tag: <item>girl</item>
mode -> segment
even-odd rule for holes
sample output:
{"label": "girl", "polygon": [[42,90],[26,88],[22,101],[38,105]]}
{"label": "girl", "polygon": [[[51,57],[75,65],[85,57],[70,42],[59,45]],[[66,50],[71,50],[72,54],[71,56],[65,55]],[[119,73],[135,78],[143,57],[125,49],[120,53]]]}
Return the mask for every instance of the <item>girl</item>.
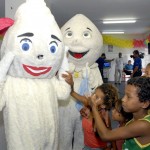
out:
{"label": "girl", "polygon": [[123,102],[122,104],[124,111],[129,112],[133,114],[133,119],[126,124],[126,126],[118,128],[113,130],[109,130],[105,125],[102,119],[99,114],[95,100],[96,100],[96,95],[93,95],[91,99],[91,104],[93,115],[95,119],[96,125],[96,127],[101,138],[106,141],[117,140],[122,139],[126,139],[123,145],[123,150],[149,150],[150,148],[150,115],[148,115],[148,110],[150,106],[150,78],[146,77],[135,77],[127,81],[127,84],[125,90],[125,94],[122,100]]}
{"label": "girl", "polygon": [[[128,121],[132,119],[133,116],[132,113],[128,113],[123,110],[122,104],[122,100],[120,99],[115,102],[115,106],[112,111],[112,118],[114,121],[118,121],[119,125],[119,127],[121,127],[125,126],[125,125]],[[116,144],[117,150],[122,150],[122,146],[124,142],[124,140],[120,139],[122,140],[116,140]]]}
{"label": "girl", "polygon": [[145,72],[144,76],[149,77],[150,77],[150,63],[149,63],[146,65]]}
{"label": "girl", "polygon": [[[82,120],[82,124],[84,135],[84,142],[85,148],[84,146],[83,150],[102,150],[107,148],[108,144],[108,142],[103,142],[100,138],[96,132],[95,125],[93,118],[93,115],[89,106],[89,100],[87,97],[83,96],[80,95],[75,92],[73,88],[74,87],[73,84],[74,84],[72,78],[71,74],[68,75],[71,75],[67,78],[65,77],[66,75],[63,76],[66,78],[66,82],[70,84],[72,88],[71,96],[83,103],[84,105],[88,107],[86,111],[88,112],[87,115],[88,113],[87,117],[83,117]],[[98,103],[99,107],[98,113],[105,114],[105,112],[109,110],[117,99],[118,99],[118,92],[116,88],[111,84],[106,84],[106,83],[97,87],[95,91],[96,99],[95,99],[96,101],[100,99],[99,104]],[[110,120],[108,115],[107,118],[108,119],[103,119],[105,123],[105,125],[110,127]]]}

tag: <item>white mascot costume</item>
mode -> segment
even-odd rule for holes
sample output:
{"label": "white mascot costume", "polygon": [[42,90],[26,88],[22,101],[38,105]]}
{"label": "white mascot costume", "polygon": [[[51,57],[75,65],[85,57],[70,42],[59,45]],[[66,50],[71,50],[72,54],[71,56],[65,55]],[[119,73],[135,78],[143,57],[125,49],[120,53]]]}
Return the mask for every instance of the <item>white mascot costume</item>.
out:
{"label": "white mascot costume", "polygon": [[[103,83],[101,75],[98,66],[95,62],[101,54],[101,50],[103,43],[102,37],[98,29],[97,28],[88,18],[81,14],[77,14],[66,23],[61,29],[64,38],[65,46],[66,44],[69,48],[69,53],[68,57],[70,66],[70,71],[73,75],[74,84],[74,88],[76,92],[82,95],[88,92],[88,95],[89,94],[96,89],[95,88]],[[60,131],[59,150],[81,150],[83,147],[83,135],[81,123],[81,117],[79,112],[82,108],[82,105],[80,105],[76,104],[76,100],[72,97],[70,96],[69,100],[62,102],[61,100],[59,104],[60,122]],[[84,89],[84,84],[82,84],[85,78],[88,78],[89,86],[90,84],[90,89],[89,89],[83,93]]]}
{"label": "white mascot costume", "polygon": [[[62,34],[53,16],[43,0],[28,0],[19,7],[15,15],[15,23],[9,28],[4,37],[1,49],[0,76],[0,111],[3,111],[5,128],[7,145],[7,150],[57,150],[58,148],[58,108],[58,99],[67,99],[70,93],[70,86],[61,77],[61,73],[63,73],[66,68],[66,64],[64,46],[62,38]],[[60,77],[58,80],[56,76],[56,72]]]}

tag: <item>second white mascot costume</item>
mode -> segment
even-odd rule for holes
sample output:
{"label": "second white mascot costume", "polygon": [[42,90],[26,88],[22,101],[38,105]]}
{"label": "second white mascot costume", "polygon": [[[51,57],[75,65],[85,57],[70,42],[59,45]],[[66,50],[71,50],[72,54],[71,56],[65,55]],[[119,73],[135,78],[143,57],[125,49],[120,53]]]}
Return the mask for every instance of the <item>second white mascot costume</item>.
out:
{"label": "second white mascot costume", "polygon": [[[69,46],[69,53],[68,57],[70,65],[70,71],[73,75],[74,83],[74,88],[76,92],[81,93],[82,89],[80,86],[83,79],[88,77],[89,85],[90,83],[90,88],[89,92],[94,91],[97,86],[102,84],[102,80],[98,66],[95,62],[101,54],[101,50],[103,43],[102,37],[99,31],[95,25],[85,16],[81,14],[77,14],[66,23],[65,24],[61,29],[61,30],[63,34],[65,45]],[[70,95],[70,98],[66,101],[62,102],[62,100],[59,104],[60,122],[60,131],[59,150],[81,150],[83,147],[83,135],[81,123],[81,117],[78,109],[79,109],[83,108],[76,104],[76,100],[72,97]]]}
{"label": "second white mascot costume", "polygon": [[[1,49],[0,76],[0,111],[3,111],[7,145],[8,150],[57,150],[58,142],[58,99],[65,99],[69,96],[70,88],[68,84],[61,78],[58,80],[56,76],[57,71],[60,76],[66,67],[64,63],[63,56],[65,60],[63,40],[61,32],[53,16],[43,0],[27,0],[26,3],[22,4],[18,9],[15,16],[15,22],[9,29],[4,37]],[[58,72],[59,68],[62,72]]]}

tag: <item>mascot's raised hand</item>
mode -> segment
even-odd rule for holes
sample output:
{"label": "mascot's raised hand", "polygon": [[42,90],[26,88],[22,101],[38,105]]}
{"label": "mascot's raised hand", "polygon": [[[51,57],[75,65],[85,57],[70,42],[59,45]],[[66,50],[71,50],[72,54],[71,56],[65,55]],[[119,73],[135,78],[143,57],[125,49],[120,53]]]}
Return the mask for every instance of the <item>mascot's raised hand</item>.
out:
{"label": "mascot's raised hand", "polygon": [[4,56],[2,60],[0,62],[0,84],[2,84],[6,79],[7,74],[10,67],[12,63],[15,56],[12,52],[7,52]]}
{"label": "mascot's raised hand", "polygon": [[60,80],[64,80],[64,78],[62,78],[62,74],[67,74],[67,71],[69,71],[69,65],[67,56],[68,54],[68,48],[69,47],[65,46],[65,51],[63,59],[61,66],[59,70],[59,78]]}

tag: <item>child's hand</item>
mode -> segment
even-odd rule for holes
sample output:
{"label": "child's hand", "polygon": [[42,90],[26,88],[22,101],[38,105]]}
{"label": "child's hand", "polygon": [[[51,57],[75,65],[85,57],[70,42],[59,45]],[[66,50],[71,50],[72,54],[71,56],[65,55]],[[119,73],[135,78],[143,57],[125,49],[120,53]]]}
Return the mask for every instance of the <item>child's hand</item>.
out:
{"label": "child's hand", "polygon": [[73,79],[72,74],[67,71],[67,74],[62,74],[62,76],[69,85],[73,86],[74,84],[74,83]]}
{"label": "child's hand", "polygon": [[87,118],[88,119],[90,115],[90,111],[89,108],[85,107],[83,107],[80,111],[81,116]]}
{"label": "child's hand", "polygon": [[95,94],[94,94],[89,98],[90,102],[90,104],[91,108],[95,107],[93,108],[98,108],[98,106],[102,104],[102,100],[100,99],[101,98],[97,99]]}

